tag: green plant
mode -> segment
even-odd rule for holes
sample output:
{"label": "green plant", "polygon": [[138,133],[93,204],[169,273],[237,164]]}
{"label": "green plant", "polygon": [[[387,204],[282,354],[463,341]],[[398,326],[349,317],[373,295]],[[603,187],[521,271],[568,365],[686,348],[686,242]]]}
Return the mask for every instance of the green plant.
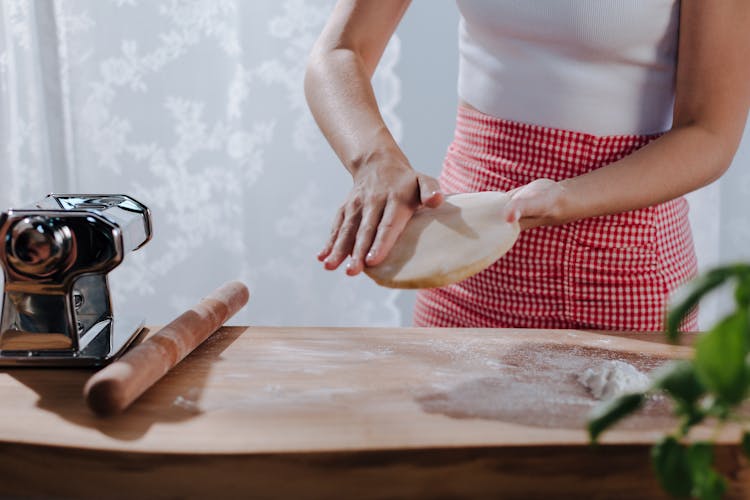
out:
{"label": "green plant", "polygon": [[624,395],[599,408],[589,421],[588,428],[590,437],[594,444],[604,431],[629,414],[638,410],[647,399],[656,393],[661,393],[672,399],[679,424],[673,433],[665,436],[653,446],[651,454],[652,466],[662,487],[673,496],[684,497],[690,496],[704,500],[720,499],[726,490],[726,480],[713,467],[713,442],[692,442],[689,435],[694,426],[708,419],[716,422],[717,430],[728,421],[738,422],[744,426],[741,445],[744,453],[750,457],[750,432],[747,419],[738,412],[750,389],[750,365],[748,361],[750,350],[750,264],[737,264],[717,268],[694,280],[681,290],[680,296],[667,314],[666,327],[668,337],[673,342],[678,342],[681,322],[705,296],[725,283],[734,282],[735,309],[696,340],[693,359],[674,362],[661,371],[648,390],[642,393]]}

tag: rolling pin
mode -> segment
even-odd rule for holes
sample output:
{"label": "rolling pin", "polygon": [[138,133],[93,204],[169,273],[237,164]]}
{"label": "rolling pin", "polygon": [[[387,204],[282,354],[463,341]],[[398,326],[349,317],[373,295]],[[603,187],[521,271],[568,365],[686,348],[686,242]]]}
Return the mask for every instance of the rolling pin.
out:
{"label": "rolling pin", "polygon": [[83,392],[89,407],[99,415],[105,416],[120,413],[219,328],[249,301],[249,292],[246,286],[239,282],[228,282],[204,298],[198,305],[185,312],[142,343],[134,347],[119,359],[95,374],[85,384]]}

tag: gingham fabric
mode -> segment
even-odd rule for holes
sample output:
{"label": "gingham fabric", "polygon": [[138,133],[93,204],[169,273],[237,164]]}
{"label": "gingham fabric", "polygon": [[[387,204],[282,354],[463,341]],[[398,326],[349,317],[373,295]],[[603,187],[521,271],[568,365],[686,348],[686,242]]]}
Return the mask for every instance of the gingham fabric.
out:
{"label": "gingham fabric", "polygon": [[[687,201],[680,199],[628,213],[586,219],[561,226],[536,228],[522,232],[512,250],[486,270],[455,285],[419,292],[414,314],[414,325],[440,327],[488,327],[567,328],[626,331],[663,331],[665,307],[670,293],[696,273],[696,262],[689,223]],[[439,181],[445,193],[497,190],[507,191],[540,178],[559,180],[583,174],[620,159],[640,148],[657,136],[599,136],[502,120],[459,106],[455,138],[448,151]],[[683,323],[683,330],[697,330],[696,318],[694,314]]]}

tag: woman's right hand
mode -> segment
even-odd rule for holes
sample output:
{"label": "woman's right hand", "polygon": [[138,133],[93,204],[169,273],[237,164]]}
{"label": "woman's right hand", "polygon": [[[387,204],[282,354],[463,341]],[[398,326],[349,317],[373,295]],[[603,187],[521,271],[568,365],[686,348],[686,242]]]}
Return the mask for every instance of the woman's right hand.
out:
{"label": "woman's right hand", "polygon": [[310,55],[305,76],[305,96],[316,121],[339,158],[353,177],[354,186],[336,215],[329,240],[318,256],[328,270],[334,270],[351,254],[346,273],[355,276],[367,266],[374,266],[383,261],[414,212],[421,206],[435,207],[443,203],[437,180],[413,170],[389,131],[380,112],[370,80],[388,42],[411,0],[372,1],[368,0],[339,0]]}
{"label": "woman's right hand", "polygon": [[443,203],[443,197],[436,179],[416,171],[403,161],[375,163],[361,166],[354,177],[354,185],[347,198],[336,214],[329,239],[324,249],[319,253],[318,258],[328,270],[334,270],[351,254],[346,268],[347,275],[353,276],[361,272],[365,266],[374,266],[383,261],[415,211],[422,206],[434,208]]}

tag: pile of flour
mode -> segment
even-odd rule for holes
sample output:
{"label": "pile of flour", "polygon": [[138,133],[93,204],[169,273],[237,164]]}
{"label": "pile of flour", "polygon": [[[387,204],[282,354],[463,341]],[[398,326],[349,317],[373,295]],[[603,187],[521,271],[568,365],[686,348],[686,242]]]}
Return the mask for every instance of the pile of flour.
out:
{"label": "pile of flour", "polygon": [[627,362],[616,360],[606,360],[596,366],[587,368],[578,374],[578,381],[589,390],[592,396],[599,400],[608,400],[613,399],[624,394],[645,391],[652,382],[648,376]]}

